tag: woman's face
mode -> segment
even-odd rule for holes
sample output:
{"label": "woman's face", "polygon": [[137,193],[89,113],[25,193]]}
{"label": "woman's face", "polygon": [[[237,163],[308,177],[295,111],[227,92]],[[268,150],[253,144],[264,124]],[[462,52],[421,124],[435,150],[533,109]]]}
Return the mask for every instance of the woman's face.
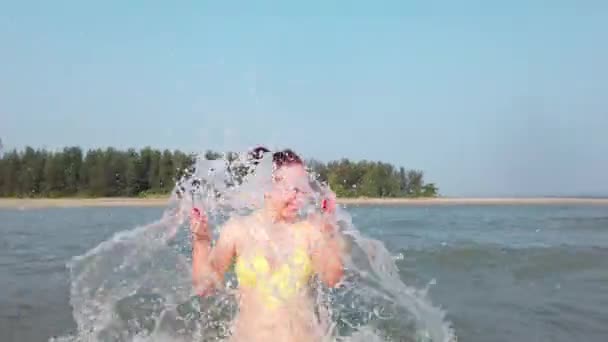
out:
{"label": "woman's face", "polygon": [[303,165],[296,164],[281,166],[275,173],[274,178],[274,185],[271,194],[272,203],[274,208],[283,219],[291,220],[297,216],[299,210],[305,202],[306,197],[311,195],[312,191],[309,182],[308,175]]}

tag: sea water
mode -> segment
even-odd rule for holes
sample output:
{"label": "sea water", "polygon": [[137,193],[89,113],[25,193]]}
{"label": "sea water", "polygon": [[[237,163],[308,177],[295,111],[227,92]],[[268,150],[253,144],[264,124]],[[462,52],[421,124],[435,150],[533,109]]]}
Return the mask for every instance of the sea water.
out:
{"label": "sea water", "polygon": [[[198,158],[196,167],[179,182],[161,217],[153,222],[119,232],[82,254],[73,257],[67,265],[70,276],[70,299],[76,330],[71,335],[62,336],[60,340],[81,341],[171,341],[226,340],[230,335],[233,319],[238,308],[234,290],[237,283],[233,273],[226,277],[225,290],[209,298],[200,298],[193,293],[191,278],[190,244],[187,224],[189,210],[195,206],[203,209],[209,216],[214,238],[220,234],[222,222],[235,215],[241,215],[262,208],[265,195],[271,190],[273,171],[272,158],[267,156],[261,160],[252,160],[244,153],[239,159],[229,158],[211,161]],[[317,280],[312,284],[321,320],[325,319],[327,341],[424,341],[447,342],[456,340],[449,323],[444,318],[445,312],[431,303],[424,290],[406,285],[401,279],[393,257],[380,240],[367,237],[358,230],[347,211],[338,207],[337,215],[340,233],[347,239],[348,253],[345,257],[345,276],[339,288],[327,288]],[[303,217],[320,210],[320,200],[331,194],[331,189],[318,182],[312,173],[307,181],[314,188],[301,212]]]}
{"label": "sea water", "polygon": [[[608,274],[608,218],[606,206],[550,206],[353,206],[343,209],[353,222],[344,224],[353,240],[359,239],[352,251],[346,285],[337,291],[322,291],[319,301],[330,304],[336,326],[334,338],[408,341],[423,340],[436,341],[456,335],[460,341],[604,341],[608,333]],[[60,340],[206,340],[223,338],[227,333],[227,324],[237,308],[230,293],[200,301],[192,296],[187,232],[174,206],[167,210],[155,208],[91,208],[16,210],[0,210],[2,233],[0,251],[0,327],[5,341],[41,341],[58,335]]]}

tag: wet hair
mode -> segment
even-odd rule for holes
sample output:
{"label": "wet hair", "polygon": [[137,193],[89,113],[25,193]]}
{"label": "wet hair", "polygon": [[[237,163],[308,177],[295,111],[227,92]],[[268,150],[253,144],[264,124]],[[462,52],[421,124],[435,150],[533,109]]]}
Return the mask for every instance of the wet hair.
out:
{"label": "wet hair", "polygon": [[258,164],[258,160],[262,159],[264,154],[270,152],[270,150],[265,147],[261,146],[254,148],[253,150],[249,152],[250,157],[253,159],[254,163]]}
{"label": "wet hair", "polygon": [[[275,171],[284,166],[297,165],[304,166],[304,162],[299,155],[296,154],[293,150],[289,149],[283,149],[285,150],[274,152],[272,154],[272,159],[274,171]],[[253,163],[255,167],[263,157],[265,153],[272,153],[269,149],[263,146],[259,146],[249,152],[250,157]],[[313,181],[309,181],[309,183],[314,192],[318,192],[323,191],[317,183]],[[278,178],[274,178],[275,180]]]}
{"label": "wet hair", "polygon": [[[283,166],[296,165],[302,165],[304,164],[302,160],[293,150],[289,149],[283,149],[285,150],[274,152],[272,154],[272,159],[275,170]],[[254,164],[260,163],[259,160],[262,159],[265,153],[270,153],[271,151],[265,147],[259,146],[254,149],[250,152],[250,156],[254,159]]]}

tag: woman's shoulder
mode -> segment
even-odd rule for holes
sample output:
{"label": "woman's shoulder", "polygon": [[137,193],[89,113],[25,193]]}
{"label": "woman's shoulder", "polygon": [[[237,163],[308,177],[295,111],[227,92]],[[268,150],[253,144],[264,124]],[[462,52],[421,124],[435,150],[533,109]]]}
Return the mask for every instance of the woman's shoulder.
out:
{"label": "woman's shoulder", "polygon": [[294,224],[294,226],[300,230],[307,231],[312,230],[315,226],[315,220],[305,219]]}
{"label": "woman's shoulder", "polygon": [[251,213],[246,215],[234,215],[227,219],[223,226],[224,231],[232,232],[237,231],[242,232],[245,227],[249,231],[252,227],[256,227],[259,220],[259,215],[256,211]]}
{"label": "woman's shoulder", "polygon": [[304,236],[309,238],[309,239],[317,237],[317,235],[319,231],[318,227],[318,223],[313,219],[305,219],[295,224],[295,230],[297,234]]}
{"label": "woman's shoulder", "polygon": [[309,229],[313,229],[317,228],[321,225],[323,221],[323,217],[319,214],[314,213],[310,215],[303,220],[300,222],[302,222],[302,226],[307,228]]}

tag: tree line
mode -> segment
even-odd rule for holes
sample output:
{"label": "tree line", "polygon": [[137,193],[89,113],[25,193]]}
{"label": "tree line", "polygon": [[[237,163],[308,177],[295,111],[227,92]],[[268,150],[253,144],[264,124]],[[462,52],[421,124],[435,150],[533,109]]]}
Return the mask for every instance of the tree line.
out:
{"label": "tree line", "polygon": [[[67,147],[60,151],[51,151],[26,147],[23,151],[13,150],[3,154],[0,160],[0,197],[63,197],[76,196],[91,197],[144,196],[152,194],[167,194],[173,190],[176,182],[185,174],[192,171],[196,156],[179,151],[159,150],[150,148],[121,150],[112,148],[100,149],[91,149],[85,152],[79,147]],[[316,160],[307,160],[307,165],[341,197],[434,197],[438,195],[438,188],[432,183],[425,183],[423,172],[418,170],[407,170],[402,167],[398,168],[389,163],[369,161],[353,161],[346,158],[326,163]],[[219,152],[207,151],[204,158],[213,159],[223,158]]]}

